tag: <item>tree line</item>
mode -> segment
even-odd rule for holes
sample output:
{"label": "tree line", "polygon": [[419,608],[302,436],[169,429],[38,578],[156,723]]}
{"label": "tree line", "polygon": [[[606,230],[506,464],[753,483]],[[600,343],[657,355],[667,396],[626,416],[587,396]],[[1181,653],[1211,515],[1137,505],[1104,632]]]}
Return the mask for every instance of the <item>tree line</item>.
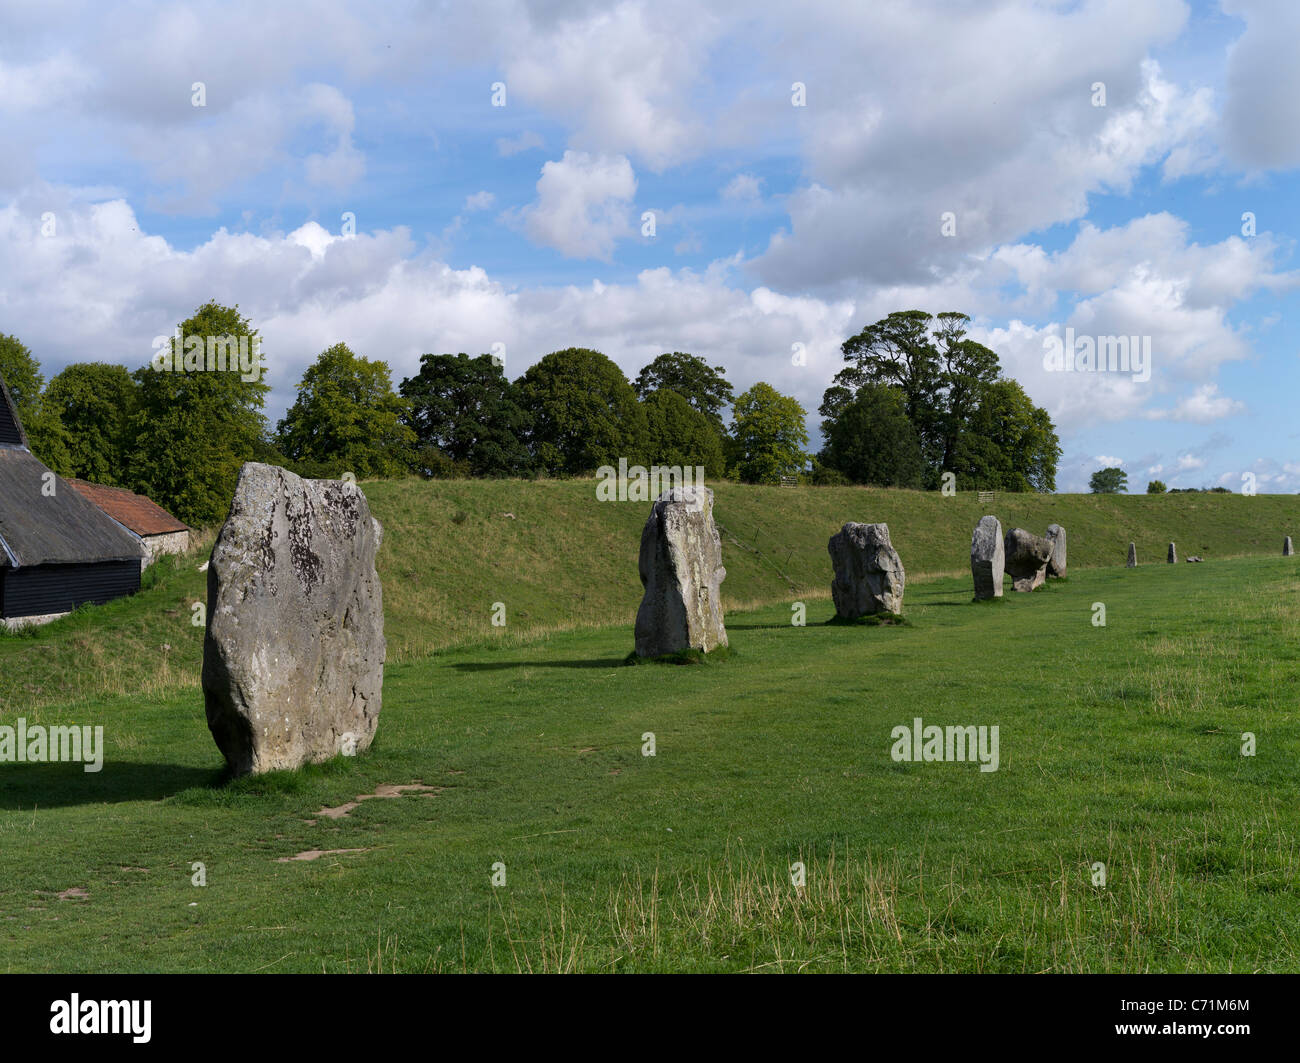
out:
{"label": "tree line", "polygon": [[[816,484],[850,483],[931,488],[950,470],[965,488],[1053,491],[1059,447],[1050,419],[1014,382],[1000,375],[996,353],[965,338],[965,315],[912,312],[887,316],[843,344],[846,365],[826,392],[821,409],[825,448],[816,456],[807,452],[806,412],[797,400],[760,381],[737,396],[722,369],[684,351],[660,354],[630,382],[614,361],[594,349],[570,348],[547,354],[512,381],[493,355],[424,354],[417,372],[394,387],[388,363],[358,355],[342,342],[325,349],[301,376],[294,403],[273,429],[263,413],[268,384],[233,372],[134,370],[112,363],[78,361],[45,382],[38,361],[17,337],[0,335],[0,374],[8,385],[37,456],[57,473],[142,492],[193,526],[223,519],[240,465],[249,460],[272,462],[309,477],[336,477],[348,470],[360,479],[417,474],[426,478],[578,476],[626,458],[631,465],[703,466],[709,478],[768,484],[793,475]],[[208,302],[179,327],[186,336],[261,337],[238,309]]]}
{"label": "tree line", "polygon": [[[1128,489],[1128,473],[1119,466],[1111,466],[1094,472],[1090,478],[1089,489],[1091,493],[1106,494],[1126,493]],[[1221,486],[1194,488],[1169,488],[1163,481],[1157,479],[1147,482],[1146,494],[1205,493],[1231,493],[1228,488]]]}

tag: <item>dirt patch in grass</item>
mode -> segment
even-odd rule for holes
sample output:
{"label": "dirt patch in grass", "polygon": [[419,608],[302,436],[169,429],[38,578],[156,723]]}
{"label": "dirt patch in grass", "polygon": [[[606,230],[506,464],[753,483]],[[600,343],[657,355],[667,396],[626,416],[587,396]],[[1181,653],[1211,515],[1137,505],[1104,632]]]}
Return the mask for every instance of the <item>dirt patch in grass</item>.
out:
{"label": "dirt patch in grass", "polygon": [[375,798],[396,798],[407,792],[421,792],[438,793],[447,787],[429,786],[419,783],[411,784],[382,784],[376,787],[376,793],[358,795],[354,800],[339,806],[322,808],[314,815],[336,820],[345,817],[363,801]]}
{"label": "dirt patch in grass", "polygon": [[344,849],[321,850],[317,849],[307,850],[288,857],[277,858],[277,862],[314,861],[323,856],[330,855],[367,852],[369,848],[351,848]]}

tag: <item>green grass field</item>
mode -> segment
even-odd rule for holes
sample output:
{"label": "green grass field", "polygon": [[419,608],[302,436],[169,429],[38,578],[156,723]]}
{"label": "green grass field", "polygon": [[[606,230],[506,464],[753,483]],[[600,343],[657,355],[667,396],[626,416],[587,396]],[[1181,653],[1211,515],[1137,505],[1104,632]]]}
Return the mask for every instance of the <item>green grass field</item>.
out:
{"label": "green grass field", "polygon": [[[1295,498],[1019,499],[1014,506],[870,491],[848,499],[723,487],[718,505],[731,598],[770,604],[727,615],[733,655],[697,666],[624,667],[639,586],[627,570],[646,507],[610,505],[597,528],[537,526],[544,503],[560,507],[573,485],[542,485],[528,498],[504,485],[439,485],[422,511],[410,485],[366,486],[386,529],[383,568],[393,654],[377,741],[365,756],[223,786],[196,682],[200,629],[189,627],[188,600],[200,592],[192,562],[162,566],[138,598],[73,616],[34,637],[0,639],[6,686],[1,722],[104,724],[108,753],[99,775],[72,764],[0,765],[0,969],[8,971],[1300,971],[1300,811],[1295,796],[1300,737],[1300,558],[1221,556],[1279,550]],[[1055,518],[1070,529],[1071,578],[1032,594],[973,604],[969,575],[910,582],[904,627],[828,627],[826,537],[845,519],[888,520],[909,573],[960,568],[980,509],[1035,529]],[[999,726],[1000,764],[893,762],[890,731],[919,715],[927,724]],[[1148,562],[1162,537],[1209,558],[1205,565],[1101,567],[1143,525]],[[362,801],[339,819],[320,814],[387,785],[434,788]],[[492,600],[507,601],[512,626],[493,634],[487,623]],[[534,571],[563,554],[548,601]],[[455,631],[419,633],[426,614],[458,620]],[[794,596],[808,603],[808,626],[790,625]],[[1256,735],[1255,756],[1242,756],[1242,732]],[[206,886],[192,885],[194,861],[205,864]],[[791,884],[793,863],[806,865],[806,885]],[[642,756],[644,733],[654,732],[656,756]],[[1106,886],[1092,884],[1096,862],[1106,864]],[[1093,626],[1096,602],[1106,605],[1106,627]],[[955,507],[948,533],[933,514]],[[589,533],[589,554],[566,556]]]}

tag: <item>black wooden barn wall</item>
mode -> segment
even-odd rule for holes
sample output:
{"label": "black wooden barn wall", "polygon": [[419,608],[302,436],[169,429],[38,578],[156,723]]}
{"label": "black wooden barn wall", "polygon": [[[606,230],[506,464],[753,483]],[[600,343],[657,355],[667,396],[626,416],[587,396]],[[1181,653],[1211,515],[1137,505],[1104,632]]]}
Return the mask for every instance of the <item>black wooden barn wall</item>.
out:
{"label": "black wooden barn wall", "polygon": [[12,618],[68,612],[83,604],[100,604],[140,590],[141,560],[74,564],[56,564],[0,569],[0,617]]}

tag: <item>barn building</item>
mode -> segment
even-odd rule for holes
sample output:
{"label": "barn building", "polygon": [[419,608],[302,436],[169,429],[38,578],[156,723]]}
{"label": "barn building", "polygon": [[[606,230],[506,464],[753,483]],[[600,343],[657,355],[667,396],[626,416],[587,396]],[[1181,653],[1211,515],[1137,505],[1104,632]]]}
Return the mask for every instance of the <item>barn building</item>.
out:
{"label": "barn building", "polygon": [[33,456],[15,406],[5,384],[0,379],[0,622],[11,628],[58,618],[85,603],[100,604],[139,590],[144,551],[139,540]]}
{"label": "barn building", "polygon": [[75,478],[68,481],[80,494],[137,537],[145,551],[144,568],[162,555],[184,553],[189,547],[191,529],[148,498],[123,488],[102,485]]}

